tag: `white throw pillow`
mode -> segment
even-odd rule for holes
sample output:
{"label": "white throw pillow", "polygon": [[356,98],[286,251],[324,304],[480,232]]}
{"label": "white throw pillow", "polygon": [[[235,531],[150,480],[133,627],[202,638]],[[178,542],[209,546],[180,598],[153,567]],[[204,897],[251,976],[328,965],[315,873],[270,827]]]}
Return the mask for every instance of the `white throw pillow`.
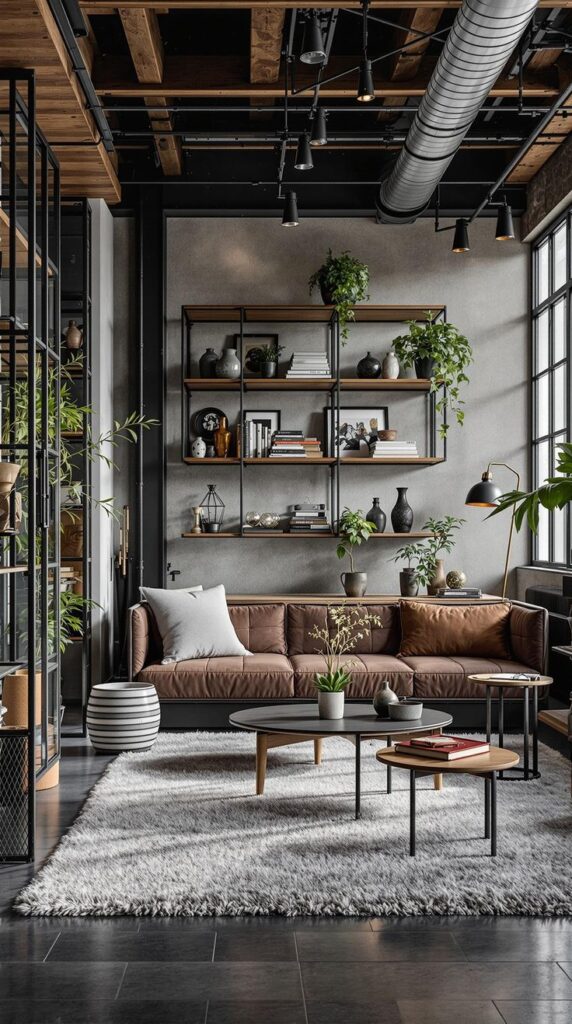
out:
{"label": "white throw pillow", "polygon": [[243,656],[250,655],[238,639],[230,618],[223,584],[206,590],[168,590],[140,587],[141,597],[149,603],[155,616],[163,644],[163,664],[206,657]]}

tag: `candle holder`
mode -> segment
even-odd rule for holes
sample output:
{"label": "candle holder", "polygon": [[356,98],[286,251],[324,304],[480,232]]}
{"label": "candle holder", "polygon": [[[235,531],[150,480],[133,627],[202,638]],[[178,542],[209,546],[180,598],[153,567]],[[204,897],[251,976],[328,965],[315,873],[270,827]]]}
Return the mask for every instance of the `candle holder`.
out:
{"label": "candle holder", "polygon": [[202,506],[196,506],[191,508],[194,516],[194,524],[191,530],[191,534],[200,534],[203,532],[202,527]]}

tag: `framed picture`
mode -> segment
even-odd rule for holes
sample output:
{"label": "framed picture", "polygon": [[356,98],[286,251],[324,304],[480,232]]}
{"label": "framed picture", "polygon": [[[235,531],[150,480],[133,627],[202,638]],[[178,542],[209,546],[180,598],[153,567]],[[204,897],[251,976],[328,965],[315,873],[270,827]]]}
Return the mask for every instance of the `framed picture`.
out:
{"label": "framed picture", "polygon": [[244,457],[267,456],[269,453],[273,433],[280,429],[281,419],[281,410],[243,410],[243,429],[241,433],[244,443]]}
{"label": "framed picture", "polygon": [[339,434],[332,438],[332,429],[335,433],[337,423],[335,411],[332,427],[332,412],[330,408],[324,408],[325,426],[325,435],[327,439],[327,449],[333,456],[337,456],[339,451],[340,458],[357,457],[369,458],[370,452],[370,447],[378,440],[378,430],[388,429],[388,407],[368,407],[358,406],[354,407],[342,406],[339,411]]}
{"label": "framed picture", "polygon": [[[244,374],[245,378],[258,376],[260,373],[260,361],[259,356],[261,349],[265,346],[278,346],[278,334],[243,334],[243,346],[242,359],[244,367]],[[234,334],[234,347],[240,352],[240,334]]]}

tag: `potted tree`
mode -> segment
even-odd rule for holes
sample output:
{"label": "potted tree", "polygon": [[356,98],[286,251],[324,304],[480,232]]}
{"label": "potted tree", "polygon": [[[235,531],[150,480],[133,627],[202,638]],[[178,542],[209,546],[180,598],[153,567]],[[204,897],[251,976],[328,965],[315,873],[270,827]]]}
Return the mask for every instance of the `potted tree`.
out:
{"label": "potted tree", "polygon": [[369,271],[366,265],[346,251],[334,257],[330,248],[322,266],[309,278],[309,291],[311,295],[315,288],[319,286],[322,299],[325,304],[334,306],[338,315],[341,332],[342,345],[346,343],[349,333],[347,323],[355,318],[353,306],[368,299]]}
{"label": "potted tree", "polygon": [[[430,380],[432,392],[436,392],[444,384],[443,390],[436,402],[436,409],[440,412],[447,408],[453,413],[458,424],[462,426],[464,419],[463,402],[460,396],[461,386],[469,381],[466,371],[473,359],[472,348],[467,338],[451,323],[433,320],[433,314],[428,310],[425,322],[420,323],[414,320],[408,321],[409,334],[399,336],[394,339],[392,346],[402,367],[414,367],[419,378]],[[448,424],[441,424],[440,433],[443,438],[448,431]]]}
{"label": "potted tree", "polygon": [[362,510],[353,511],[346,507],[343,512],[339,522],[339,539],[336,552],[339,559],[343,559],[347,555],[350,560],[350,571],[342,573],[340,578],[347,596],[352,597],[360,597],[365,595],[367,584],[367,573],[355,571],[354,564],[353,549],[368,540],[371,533],[376,532],[376,525],[365,519]]}
{"label": "potted tree", "polygon": [[325,672],[315,674],[314,684],[318,692],[319,717],[326,719],[340,719],[344,716],[345,690],[351,681],[351,669],[354,663],[346,657],[356,647],[358,640],[364,636],[363,630],[369,626],[381,624],[379,617],[362,608],[328,606],[326,625],[322,628],[315,626],[307,635],[320,642],[316,652],[324,655],[326,666]]}

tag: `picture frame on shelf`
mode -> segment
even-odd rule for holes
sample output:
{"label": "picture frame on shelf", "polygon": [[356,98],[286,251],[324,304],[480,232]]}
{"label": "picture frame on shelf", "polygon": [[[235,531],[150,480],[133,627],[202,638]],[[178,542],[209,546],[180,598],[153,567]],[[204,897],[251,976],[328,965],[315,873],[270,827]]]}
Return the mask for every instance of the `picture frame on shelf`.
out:
{"label": "picture frame on shelf", "polygon": [[327,450],[333,457],[348,458],[369,458],[371,445],[377,440],[379,431],[389,429],[388,407],[352,406],[340,406],[339,415],[339,433],[336,432],[337,424],[330,407],[324,407],[324,433],[326,438]]}
{"label": "picture frame on shelf", "polygon": [[[266,346],[270,346],[277,347],[279,336],[276,332],[267,334],[242,334],[242,361],[244,369],[244,376],[246,379],[259,377],[261,373],[261,368],[257,364],[256,353]],[[239,353],[240,349],[241,336],[239,332],[234,335],[234,346]]]}

